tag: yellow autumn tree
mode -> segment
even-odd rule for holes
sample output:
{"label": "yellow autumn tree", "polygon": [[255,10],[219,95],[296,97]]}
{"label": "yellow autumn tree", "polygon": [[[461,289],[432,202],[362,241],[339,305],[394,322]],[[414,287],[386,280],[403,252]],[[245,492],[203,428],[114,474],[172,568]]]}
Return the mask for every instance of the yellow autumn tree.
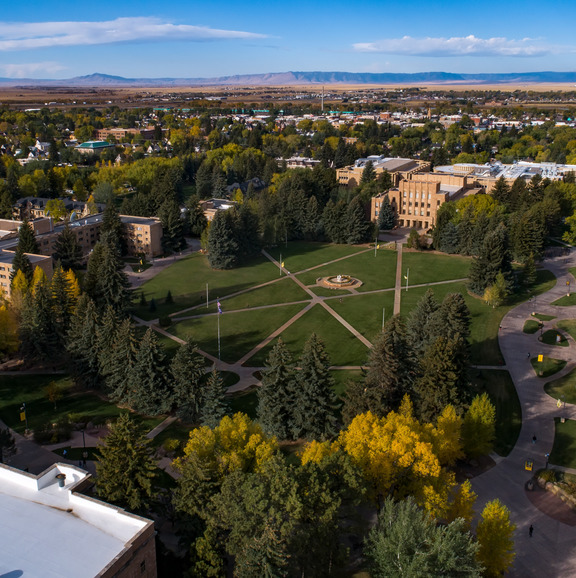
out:
{"label": "yellow autumn tree", "polygon": [[510,510],[497,499],[487,503],[481,515],[482,520],[478,523],[477,532],[477,537],[479,545],[478,559],[485,568],[485,576],[500,576],[509,568],[515,558],[513,534],[516,527],[510,520]]}
{"label": "yellow autumn tree", "polygon": [[65,275],[67,282],[67,286],[66,290],[70,300],[72,306],[73,308],[76,304],[80,295],[80,286],[77,278],[75,274],[72,270],[67,270]]}
{"label": "yellow autumn tree", "polygon": [[29,283],[24,273],[20,270],[18,270],[12,282],[11,289],[11,295],[10,300],[11,308],[18,317],[23,305],[25,297],[29,291],[30,288]]}
{"label": "yellow autumn tree", "polygon": [[477,496],[472,490],[472,486],[469,480],[466,480],[455,489],[446,518],[446,522],[450,523],[458,518],[465,520],[467,529],[470,530],[472,520],[474,516],[474,506]]}
{"label": "yellow autumn tree", "polygon": [[183,469],[187,460],[193,459],[219,480],[226,475],[235,470],[250,471],[257,471],[263,463],[271,459],[278,452],[278,444],[275,437],[268,437],[257,423],[252,421],[246,414],[237,413],[232,417],[227,416],[223,418],[218,426],[213,429],[205,426],[192,430],[182,458],[175,460],[174,465],[176,469]]}
{"label": "yellow autumn tree", "polygon": [[34,270],[33,277],[31,285],[32,293],[35,293],[36,289],[38,285],[47,281],[47,277],[44,271],[41,267],[36,267]]}
{"label": "yellow autumn tree", "polygon": [[11,354],[17,351],[19,346],[18,331],[18,325],[15,313],[4,300],[0,300],[0,355]]}
{"label": "yellow autumn tree", "polygon": [[307,462],[320,463],[324,460],[323,459],[333,453],[334,453],[335,449],[334,445],[327,441],[325,442],[320,442],[313,440],[305,445],[300,457],[301,462],[304,466]]}
{"label": "yellow autumn tree", "polygon": [[441,414],[437,419],[436,429],[434,433],[435,441],[435,449],[441,464],[451,466],[455,464],[457,460],[464,457],[461,440],[463,420],[456,412],[455,408],[451,405],[447,405],[444,409]]}

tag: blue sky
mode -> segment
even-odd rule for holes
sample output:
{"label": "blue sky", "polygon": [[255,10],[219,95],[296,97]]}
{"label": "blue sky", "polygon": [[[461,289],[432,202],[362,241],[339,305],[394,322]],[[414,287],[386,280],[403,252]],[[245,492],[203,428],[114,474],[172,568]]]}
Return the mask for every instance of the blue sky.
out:
{"label": "blue sky", "polygon": [[576,71],[576,37],[572,31],[576,7],[574,0],[557,0],[553,2],[505,0],[477,3],[449,0],[434,3],[417,0],[398,2],[364,0],[268,1],[246,0],[242,3],[223,0],[216,2],[127,0],[84,2],[30,0],[26,2],[6,0],[0,11],[0,77],[23,78],[65,78],[97,72],[128,77],[212,77],[237,74],[296,71],[401,72],[444,71],[449,72],[487,72]]}

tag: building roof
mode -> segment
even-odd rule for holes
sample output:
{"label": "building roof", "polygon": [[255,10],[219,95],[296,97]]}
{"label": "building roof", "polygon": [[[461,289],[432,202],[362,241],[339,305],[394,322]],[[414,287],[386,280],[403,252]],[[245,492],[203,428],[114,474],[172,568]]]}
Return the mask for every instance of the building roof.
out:
{"label": "building roof", "polygon": [[113,145],[106,141],[87,141],[77,146],[77,148],[91,149],[94,150],[104,148],[113,147],[116,145]]}
{"label": "building roof", "polygon": [[[0,575],[41,576],[45,578],[59,578],[63,576],[93,577],[101,573],[132,541],[136,536],[149,527],[153,522],[77,492],[78,487],[85,485],[91,475],[77,467],[64,464],[55,464],[37,476],[0,464]],[[60,488],[56,475],[65,474],[65,486]]]}

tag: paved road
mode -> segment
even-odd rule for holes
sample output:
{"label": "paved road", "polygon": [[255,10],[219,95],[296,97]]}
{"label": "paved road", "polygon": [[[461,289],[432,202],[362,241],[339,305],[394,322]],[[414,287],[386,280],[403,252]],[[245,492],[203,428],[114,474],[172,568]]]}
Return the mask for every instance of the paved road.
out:
{"label": "paved road", "polygon": [[[511,509],[511,520],[517,525],[515,544],[517,556],[511,575],[520,577],[545,575],[550,576],[571,576],[576,574],[576,527],[566,522],[574,519],[569,512],[564,512],[558,501],[547,496],[540,500],[524,489],[532,474],[524,470],[525,460],[534,460],[534,470],[545,467],[545,454],[551,452],[554,439],[554,418],[565,412],[566,417],[576,418],[576,408],[570,405],[564,410],[557,407],[556,401],[544,393],[543,386],[546,381],[536,376],[532,368],[528,354],[533,357],[541,353],[568,360],[567,367],[553,378],[567,373],[576,365],[575,347],[573,340],[568,348],[545,345],[538,341],[539,334],[523,334],[523,324],[535,312],[554,316],[559,319],[576,318],[576,307],[558,307],[550,304],[566,293],[567,268],[576,265],[575,255],[569,259],[557,258],[545,262],[545,266],[557,276],[558,280],[554,288],[533,300],[522,304],[512,310],[504,317],[499,337],[499,342],[506,365],[517,389],[522,409],[522,427],[517,444],[509,456],[500,460],[496,466],[471,482],[478,496],[477,509],[478,513],[487,501],[498,498]],[[531,524],[535,527],[533,538],[528,537],[528,529]],[[536,443],[531,443],[534,435],[538,438]],[[544,324],[551,326],[553,321]]]}

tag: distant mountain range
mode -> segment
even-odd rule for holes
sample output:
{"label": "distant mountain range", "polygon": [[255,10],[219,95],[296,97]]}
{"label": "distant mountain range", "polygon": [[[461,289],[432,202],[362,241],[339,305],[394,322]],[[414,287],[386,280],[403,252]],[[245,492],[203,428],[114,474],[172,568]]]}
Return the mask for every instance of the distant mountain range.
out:
{"label": "distant mountain range", "polygon": [[462,74],[442,72],[406,73],[371,73],[325,72],[291,72],[228,76],[212,78],[127,78],[97,73],[85,76],[57,80],[0,78],[0,87],[16,86],[77,87],[145,87],[222,86],[316,85],[327,84],[379,84],[386,85],[397,84],[401,85],[430,84],[438,85],[447,84],[518,84],[557,83],[576,83],[576,72],[556,72],[550,71],[526,73]]}

